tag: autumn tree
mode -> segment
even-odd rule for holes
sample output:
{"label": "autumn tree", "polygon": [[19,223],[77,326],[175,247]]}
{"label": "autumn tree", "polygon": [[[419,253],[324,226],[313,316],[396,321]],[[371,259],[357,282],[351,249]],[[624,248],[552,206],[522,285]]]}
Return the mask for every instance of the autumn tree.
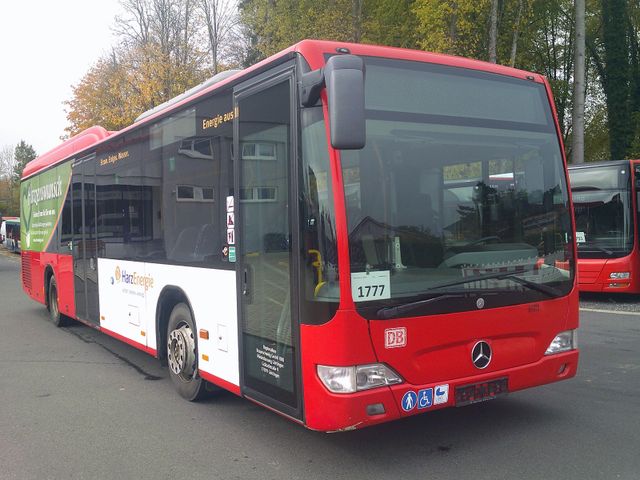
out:
{"label": "autumn tree", "polygon": [[201,23],[196,11],[196,0],[122,0],[123,14],[116,18],[114,29],[120,40],[119,45],[108,55],[102,57],[92,66],[79,83],[72,87],[73,97],[66,102],[69,126],[65,129],[69,135],[74,135],[91,126],[98,124],[109,130],[118,130],[130,124],[142,113],[182,93],[210,76],[212,71],[207,62],[207,49],[200,46],[204,38],[201,34]]}

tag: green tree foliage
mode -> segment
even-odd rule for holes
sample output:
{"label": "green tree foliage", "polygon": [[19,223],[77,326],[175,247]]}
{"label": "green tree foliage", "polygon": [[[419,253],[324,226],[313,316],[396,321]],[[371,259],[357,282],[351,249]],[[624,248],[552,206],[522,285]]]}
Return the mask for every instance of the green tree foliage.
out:
{"label": "green tree foliage", "polygon": [[419,45],[426,50],[470,57],[486,59],[489,17],[490,13],[490,0],[416,0],[413,7],[418,23]]}
{"label": "green tree foliage", "polygon": [[418,20],[414,10],[415,0],[369,0],[364,2],[362,15],[364,24],[362,42],[373,44],[415,49],[419,49]]}
{"label": "green tree foliage", "polygon": [[262,59],[304,39],[317,39],[369,43],[409,48],[418,48],[417,19],[413,10],[414,0],[242,0],[239,4],[242,21],[252,36],[253,58]]}
{"label": "green tree foliage", "polygon": [[633,125],[630,101],[631,73],[629,43],[628,37],[630,28],[627,16],[627,0],[602,0],[602,32],[604,52],[604,74],[602,80],[607,103],[609,126],[611,156],[617,159],[625,157],[632,142]]}
{"label": "green tree foliage", "polygon": [[256,48],[262,59],[306,38],[350,41],[354,41],[353,16],[352,0],[245,0],[240,3],[241,15],[242,20],[256,36]]}
{"label": "green tree foliage", "polygon": [[13,169],[13,180],[16,184],[19,183],[25,166],[29,162],[37,157],[37,155],[32,145],[28,144],[22,139],[15,148],[14,153],[15,163]]}

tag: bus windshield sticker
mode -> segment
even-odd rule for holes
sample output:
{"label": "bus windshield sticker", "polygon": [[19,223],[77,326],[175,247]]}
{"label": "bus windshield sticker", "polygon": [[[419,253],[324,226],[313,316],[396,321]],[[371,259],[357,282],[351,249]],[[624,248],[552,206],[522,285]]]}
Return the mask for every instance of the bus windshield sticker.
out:
{"label": "bus windshield sticker", "polygon": [[351,282],[352,294],[354,301],[359,302],[386,299],[391,298],[390,291],[390,272],[388,271],[368,272],[357,272],[351,274]]}
{"label": "bus windshield sticker", "polygon": [[577,243],[586,243],[585,233],[580,231],[576,231],[576,239]]}

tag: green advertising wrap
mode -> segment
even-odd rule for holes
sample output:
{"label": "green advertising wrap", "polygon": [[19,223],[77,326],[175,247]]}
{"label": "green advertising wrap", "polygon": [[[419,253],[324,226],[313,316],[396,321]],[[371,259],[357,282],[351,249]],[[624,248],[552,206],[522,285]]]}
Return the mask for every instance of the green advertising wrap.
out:
{"label": "green advertising wrap", "polygon": [[42,252],[46,250],[58,221],[69,184],[71,175],[71,161],[65,163],[23,181],[21,185],[21,249],[38,252]]}

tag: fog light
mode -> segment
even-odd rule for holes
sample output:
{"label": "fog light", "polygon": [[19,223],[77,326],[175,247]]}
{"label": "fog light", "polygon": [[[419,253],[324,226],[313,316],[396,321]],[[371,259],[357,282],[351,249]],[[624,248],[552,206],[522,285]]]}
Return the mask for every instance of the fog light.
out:
{"label": "fog light", "polygon": [[615,279],[622,280],[629,279],[630,277],[630,272],[611,272],[609,276],[610,279]]}
{"label": "fog light", "polygon": [[390,368],[383,364],[371,364],[369,365],[343,367],[337,367],[318,365],[317,370],[318,376],[327,389],[334,393],[350,393],[388,385],[402,383],[402,378]]}
{"label": "fog light", "polygon": [[544,355],[550,355],[568,351],[572,350],[577,348],[577,330],[570,330],[559,333],[552,341],[546,351]]}

